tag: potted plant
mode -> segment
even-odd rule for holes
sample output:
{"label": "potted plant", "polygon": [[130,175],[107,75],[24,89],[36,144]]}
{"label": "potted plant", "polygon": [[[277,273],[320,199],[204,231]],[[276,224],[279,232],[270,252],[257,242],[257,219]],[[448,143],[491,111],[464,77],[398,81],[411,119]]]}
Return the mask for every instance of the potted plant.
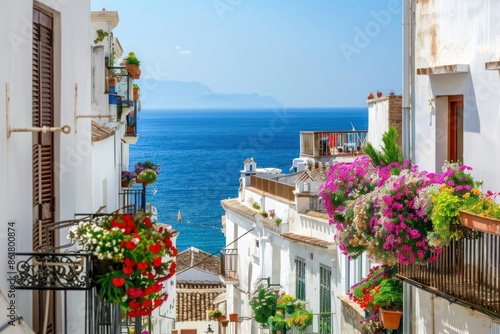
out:
{"label": "potted plant", "polygon": [[277,302],[277,306],[285,309],[286,313],[291,314],[294,312],[295,305],[297,301],[297,299],[293,296],[289,294],[283,294],[278,298]]}
{"label": "potted plant", "polygon": [[308,311],[304,309],[299,309],[294,312],[291,316],[291,317],[287,319],[287,325],[291,328],[298,329],[299,333],[303,333],[304,329],[305,330],[312,324],[313,316],[312,312]]}
{"label": "potted plant", "polygon": [[260,210],[259,212],[259,216],[260,215],[265,218],[269,217],[268,216],[268,213],[266,211],[262,210]]}
{"label": "potted plant", "polygon": [[270,209],[268,215],[269,213],[269,217],[272,219],[276,218],[275,217],[275,211],[274,209]]}
{"label": "potted plant", "polygon": [[369,92],[369,93],[367,97],[368,100],[370,100],[374,98],[374,96],[372,92]]}
{"label": "potted plant", "polygon": [[394,277],[391,277],[382,281],[378,290],[374,298],[374,302],[379,308],[380,323],[384,328],[396,330],[399,326],[400,320],[402,316],[403,304],[403,283],[398,279]]}
{"label": "potted plant", "polygon": [[160,175],[160,164],[156,164],[151,161],[147,160],[148,161],[141,162],[137,162],[134,166],[134,171],[136,174],[137,175],[143,171],[145,169],[150,169],[155,171],[157,175]]}
{"label": "potted plant", "polygon": [[142,186],[147,186],[147,185],[155,183],[157,178],[157,174],[154,170],[150,169],[145,169],[137,175],[138,180],[144,185]]}
{"label": "potted plant", "polygon": [[269,317],[273,315],[275,311],[276,303],[278,296],[274,293],[272,289],[263,285],[264,284],[259,284],[257,287],[250,300],[250,305],[253,311],[254,315],[254,320],[263,325],[267,325]]}
{"label": "potted plant", "polygon": [[121,176],[121,183],[122,187],[130,187],[134,185],[135,175],[133,172],[126,171],[122,171]]}
{"label": "potted plant", "polygon": [[276,226],[280,226],[282,222],[282,219],[278,217],[278,218],[275,219],[275,222]]}
{"label": "potted plant", "polygon": [[208,310],[208,314],[212,319],[217,320],[222,316],[222,312],[220,310],[216,309],[210,309],[212,310]]}
{"label": "potted plant", "polygon": [[133,52],[130,52],[124,60],[124,61],[126,65],[126,69],[129,73],[134,79],[139,79],[140,77],[140,62],[139,60]]}
{"label": "potted plant", "polygon": [[138,84],[133,84],[133,100],[139,100],[139,94],[140,88]]}
{"label": "potted plant", "polygon": [[152,311],[161,305],[167,296],[164,287],[164,282],[175,274],[176,263],[170,258],[177,256],[177,250],[172,243],[170,231],[152,222],[149,216],[133,216],[128,214],[113,216],[107,216],[95,221],[82,221],[78,225],[71,227],[68,233],[68,239],[78,243],[84,251],[92,252],[94,259],[94,266],[98,260],[110,260],[115,264],[107,268],[106,272],[96,275],[94,270],[93,281],[99,288],[99,297],[106,302],[119,304],[122,310],[132,317],[150,315]]}
{"label": "potted plant", "polygon": [[383,95],[381,91],[377,90],[376,94],[377,96],[377,98],[383,97],[381,96]]}
{"label": "potted plant", "polygon": [[276,315],[272,316],[271,315],[268,319],[269,326],[273,329],[277,331],[280,331],[286,328],[286,323],[287,325],[286,318],[280,313],[276,313]]}
{"label": "potted plant", "polygon": [[100,29],[96,30],[97,37],[98,38],[94,39],[94,44],[96,44],[103,41],[105,37],[106,37],[110,34],[108,32],[103,30],[104,29]]}

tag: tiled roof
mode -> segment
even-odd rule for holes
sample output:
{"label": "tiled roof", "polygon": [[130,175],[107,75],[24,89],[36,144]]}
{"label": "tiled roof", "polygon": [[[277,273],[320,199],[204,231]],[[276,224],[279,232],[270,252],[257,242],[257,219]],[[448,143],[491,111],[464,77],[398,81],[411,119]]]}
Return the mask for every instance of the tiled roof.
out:
{"label": "tiled roof", "polygon": [[329,218],[328,214],[311,210],[306,210],[304,214],[309,216],[322,219],[329,220]]}
{"label": "tiled roof", "polygon": [[239,199],[235,198],[236,199],[229,199],[221,201],[222,206],[226,210],[232,211],[247,217],[247,218],[252,219],[257,213],[258,215],[258,210],[256,210],[245,205],[241,203]]}
{"label": "tiled roof", "polygon": [[180,253],[176,256],[177,268],[177,273],[180,273],[192,267],[196,267],[196,268],[216,275],[220,275],[220,258],[214,255],[205,252],[196,248],[192,247]]}
{"label": "tiled roof", "polygon": [[92,120],[91,124],[92,142],[93,143],[101,141],[110,137],[114,135],[115,131],[112,129],[97,121],[93,120]]}
{"label": "tiled roof", "polygon": [[214,299],[222,293],[226,292],[225,285],[221,282],[197,281],[177,281],[176,288],[176,322],[187,321],[202,321],[207,319],[207,311],[216,307],[214,304]]}
{"label": "tiled roof", "polygon": [[335,243],[318,238],[314,237],[297,234],[293,232],[285,232],[287,233],[282,233],[281,236],[287,239],[289,239],[293,241],[300,242],[308,244],[322,248],[331,249],[335,248]]}
{"label": "tiled roof", "polygon": [[315,163],[309,161],[305,168],[304,172],[306,172],[310,179],[314,181],[324,181],[326,180],[326,176],[328,173],[331,167],[330,163],[326,162],[324,166],[322,162]]}

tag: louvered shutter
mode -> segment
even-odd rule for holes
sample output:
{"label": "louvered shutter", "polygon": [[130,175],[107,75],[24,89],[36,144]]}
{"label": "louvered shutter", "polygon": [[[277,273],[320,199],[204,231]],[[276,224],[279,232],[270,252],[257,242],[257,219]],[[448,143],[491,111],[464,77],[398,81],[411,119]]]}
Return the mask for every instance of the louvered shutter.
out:
{"label": "louvered shutter", "polygon": [[[33,64],[32,68],[33,74],[32,88],[33,110],[32,122],[34,127],[53,126],[53,56],[52,33],[52,18],[44,13],[34,9],[33,16]],[[33,249],[48,248],[55,245],[53,235],[46,235],[43,225],[53,221],[54,203],[54,162],[53,133],[33,133],[33,198],[34,204]]]}
{"label": "louvered shutter", "polygon": [[331,302],[331,277],[332,273],[331,268],[320,264],[320,330],[319,334],[327,334],[332,333],[331,328],[332,330]]}
{"label": "louvered shutter", "polygon": [[300,299],[301,300],[305,300],[306,295],[305,294],[305,288],[306,284],[305,279],[305,259],[298,257],[295,258],[296,282],[296,298]]}

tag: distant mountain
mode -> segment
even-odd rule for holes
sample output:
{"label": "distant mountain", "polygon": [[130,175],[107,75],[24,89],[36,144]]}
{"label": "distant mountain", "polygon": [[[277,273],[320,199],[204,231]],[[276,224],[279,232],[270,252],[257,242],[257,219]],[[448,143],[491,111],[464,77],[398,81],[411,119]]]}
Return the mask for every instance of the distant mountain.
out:
{"label": "distant mountain", "polygon": [[156,85],[141,87],[141,105],[145,108],[267,108],[282,107],[281,103],[271,96],[263,96],[256,94],[240,94],[236,93],[232,94],[216,93],[211,90],[211,88],[198,82],[168,81],[161,81]]}

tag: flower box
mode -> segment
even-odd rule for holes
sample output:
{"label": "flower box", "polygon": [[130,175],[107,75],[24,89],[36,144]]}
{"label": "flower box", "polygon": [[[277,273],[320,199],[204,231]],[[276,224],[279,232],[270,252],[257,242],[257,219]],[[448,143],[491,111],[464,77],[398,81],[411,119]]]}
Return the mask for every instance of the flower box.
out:
{"label": "flower box", "polygon": [[491,234],[496,235],[500,235],[500,220],[492,218],[484,217],[470,212],[459,210],[459,218],[461,225],[472,229]]}
{"label": "flower box", "polygon": [[380,322],[382,326],[386,329],[398,330],[400,322],[403,313],[399,311],[389,310],[385,310],[387,309],[380,308],[379,315]]}

